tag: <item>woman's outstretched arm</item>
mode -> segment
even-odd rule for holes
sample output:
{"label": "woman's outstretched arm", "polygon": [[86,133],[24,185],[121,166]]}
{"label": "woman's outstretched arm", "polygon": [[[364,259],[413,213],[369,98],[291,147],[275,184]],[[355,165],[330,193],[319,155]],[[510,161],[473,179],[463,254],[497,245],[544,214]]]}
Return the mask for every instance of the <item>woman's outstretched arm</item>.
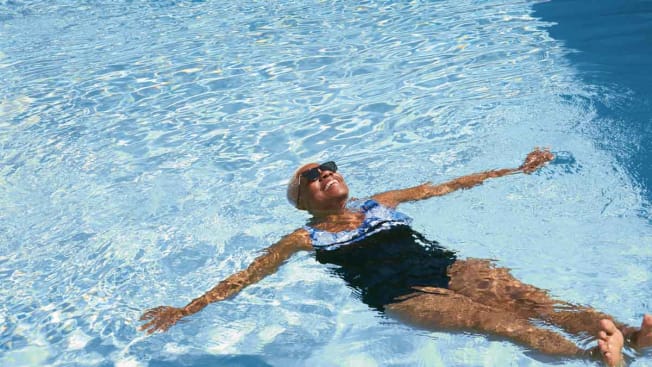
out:
{"label": "woman's outstretched arm", "polygon": [[150,333],[157,331],[165,331],[179,320],[184,317],[198,312],[210,303],[224,300],[235,295],[246,287],[257,282],[266,276],[273,273],[293,254],[302,250],[312,250],[309,234],[302,228],[285,237],[275,244],[266,249],[264,254],[255,259],[249,267],[228,277],[203,295],[193,300],[184,307],[180,308],[165,306],[157,307],[146,311],[139,320],[147,322],[139,328]]}
{"label": "woman's outstretched arm", "polygon": [[536,148],[527,155],[523,164],[517,168],[493,170],[477,173],[457,178],[441,184],[435,185],[428,182],[414,187],[403,189],[389,191],[374,195],[372,198],[385,206],[394,207],[403,202],[420,200],[430,198],[434,196],[441,196],[460,189],[468,189],[481,184],[487,179],[494,178],[516,173],[524,173],[528,174],[536,170],[554,158],[553,154],[547,149],[542,149]]}

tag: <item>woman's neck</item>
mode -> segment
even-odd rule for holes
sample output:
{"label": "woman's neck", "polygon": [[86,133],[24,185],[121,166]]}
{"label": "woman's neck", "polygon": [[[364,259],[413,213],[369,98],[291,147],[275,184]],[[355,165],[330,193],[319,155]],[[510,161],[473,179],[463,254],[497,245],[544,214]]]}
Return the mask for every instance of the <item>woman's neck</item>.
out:
{"label": "woman's neck", "polygon": [[330,202],[321,204],[318,208],[312,207],[307,208],[309,212],[313,217],[313,221],[319,222],[327,220],[330,218],[336,218],[350,211],[347,209],[346,205],[348,201],[346,197],[341,200],[334,200]]}
{"label": "woman's neck", "polygon": [[349,214],[354,214],[350,210],[345,207],[341,207],[343,208],[326,210],[311,211],[312,217],[311,221],[316,223],[325,222],[330,222],[339,220],[344,217],[345,217]]}
{"label": "woman's neck", "polygon": [[345,230],[351,230],[360,226],[365,217],[364,213],[357,211],[352,211],[345,208],[340,211],[334,212],[329,212],[313,213],[313,217],[309,221],[309,226],[332,232],[337,232]]}

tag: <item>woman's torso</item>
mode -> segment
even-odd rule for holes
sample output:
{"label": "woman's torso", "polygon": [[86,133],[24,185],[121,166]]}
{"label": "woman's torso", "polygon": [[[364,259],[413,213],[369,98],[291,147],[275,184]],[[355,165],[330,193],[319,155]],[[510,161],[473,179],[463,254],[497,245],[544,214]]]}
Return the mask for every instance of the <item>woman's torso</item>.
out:
{"label": "woman's torso", "polygon": [[[396,297],[411,293],[414,286],[430,286],[447,288],[449,279],[446,270],[455,260],[455,254],[439,245],[436,241],[430,241],[410,227],[411,218],[391,208],[385,207],[372,200],[368,200],[364,203],[356,202],[349,206],[352,214],[350,223],[331,224],[323,223],[304,227],[310,235],[317,259],[320,263],[337,265],[331,270],[344,279],[356,292],[365,303],[374,308],[383,310],[385,305],[393,302]],[[356,228],[335,232],[324,230],[324,228],[345,228]]]}

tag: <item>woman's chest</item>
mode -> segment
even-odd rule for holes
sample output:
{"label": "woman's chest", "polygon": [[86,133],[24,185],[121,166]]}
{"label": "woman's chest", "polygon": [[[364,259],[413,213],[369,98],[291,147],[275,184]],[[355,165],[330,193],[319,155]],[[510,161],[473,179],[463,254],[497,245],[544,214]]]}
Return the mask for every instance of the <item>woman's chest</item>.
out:
{"label": "woman's chest", "polygon": [[366,218],[365,213],[359,212],[352,212],[354,213],[349,213],[333,218],[328,219],[317,224],[312,227],[315,229],[326,232],[334,233],[350,231],[356,230],[362,226]]}

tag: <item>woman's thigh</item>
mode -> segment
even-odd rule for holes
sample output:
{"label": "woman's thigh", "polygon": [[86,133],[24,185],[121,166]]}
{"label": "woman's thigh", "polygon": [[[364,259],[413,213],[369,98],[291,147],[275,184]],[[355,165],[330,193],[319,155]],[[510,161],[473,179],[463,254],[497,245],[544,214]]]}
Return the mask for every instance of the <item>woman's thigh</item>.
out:
{"label": "woman's thigh", "polygon": [[[493,308],[499,308],[524,318],[537,318],[554,324],[573,334],[585,333],[594,336],[600,329],[600,319],[613,319],[613,317],[588,307],[580,306],[554,299],[549,296],[548,292],[528,284],[523,283],[512,276],[506,268],[496,267],[491,261],[482,259],[457,260],[447,271],[450,277],[449,288],[453,291],[468,297],[474,301]],[[615,321],[619,329],[625,326]]]}
{"label": "woman's thigh", "polygon": [[465,296],[448,289],[429,287],[416,287],[416,292],[400,298],[397,302],[385,306],[385,313],[389,316],[408,324],[421,328],[436,331],[472,331],[501,336],[547,354],[566,356],[577,356],[582,352],[576,345],[559,334],[549,330],[539,328],[531,324],[527,319],[508,311],[491,307],[477,302]]}
{"label": "woman's thigh", "polygon": [[571,305],[551,298],[547,291],[522,282],[513,277],[507,268],[497,267],[489,260],[481,259],[467,259],[457,261],[449,267],[448,274],[450,278],[449,287],[452,291],[468,297],[474,301],[495,308],[499,308],[520,315],[525,318],[536,317],[543,317],[555,311],[555,308]]}

